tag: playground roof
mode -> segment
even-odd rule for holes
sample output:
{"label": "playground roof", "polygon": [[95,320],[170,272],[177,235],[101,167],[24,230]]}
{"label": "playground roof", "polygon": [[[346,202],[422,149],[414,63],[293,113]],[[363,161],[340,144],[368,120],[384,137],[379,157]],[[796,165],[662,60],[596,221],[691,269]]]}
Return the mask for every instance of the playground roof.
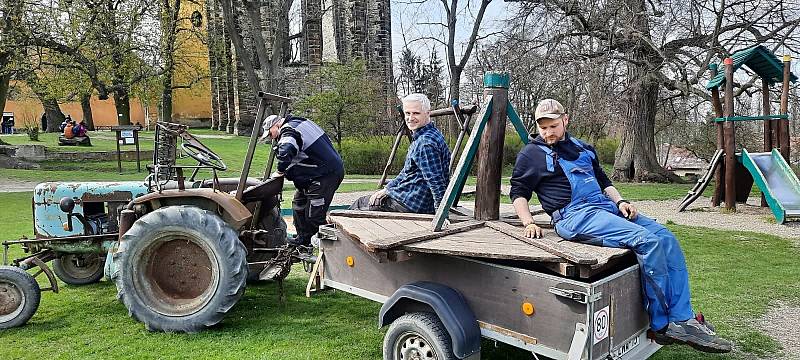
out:
{"label": "playground roof", "polygon": [[[783,64],[775,54],[762,45],[758,45],[747,49],[736,52],[732,55],[734,71],[738,70],[742,65],[746,65],[750,69],[771,84],[777,83],[783,81]],[[724,71],[720,71],[717,75],[710,80],[706,86],[707,90],[724,85],[725,81],[725,75]],[[794,82],[799,78],[790,72],[790,81]]]}

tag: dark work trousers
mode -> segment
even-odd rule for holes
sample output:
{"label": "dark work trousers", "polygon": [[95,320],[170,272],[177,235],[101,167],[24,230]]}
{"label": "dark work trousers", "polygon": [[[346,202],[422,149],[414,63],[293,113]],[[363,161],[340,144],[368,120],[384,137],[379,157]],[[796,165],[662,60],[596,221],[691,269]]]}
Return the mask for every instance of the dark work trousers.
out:
{"label": "dark work trousers", "polygon": [[363,196],[356,200],[349,208],[351,210],[381,211],[388,212],[412,212],[401,203],[387,195],[382,198],[380,204],[376,206],[370,204],[370,195],[366,196]]}
{"label": "dark work trousers", "polygon": [[326,224],[326,214],[333,198],[334,194],[343,180],[344,175],[344,171],[339,171],[317,178],[313,179],[307,188],[298,188],[294,195],[292,209],[293,207],[293,219],[297,234],[297,238],[292,242],[301,245],[309,245],[311,237],[317,233],[320,226]]}

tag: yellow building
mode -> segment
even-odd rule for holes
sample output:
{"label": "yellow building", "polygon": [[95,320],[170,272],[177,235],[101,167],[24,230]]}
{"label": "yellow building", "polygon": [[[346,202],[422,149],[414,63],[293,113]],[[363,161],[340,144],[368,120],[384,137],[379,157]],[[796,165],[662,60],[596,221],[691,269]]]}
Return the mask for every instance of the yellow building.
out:
{"label": "yellow building", "polygon": [[[198,37],[206,37],[206,31],[204,2],[195,3],[187,1],[181,3],[181,18],[184,18],[180,26],[194,31],[181,31],[176,41],[175,60],[175,71],[173,77],[173,86],[183,86],[191,84],[191,88],[181,88],[173,90],[173,121],[193,126],[210,126],[211,116],[211,85],[209,74],[208,48]],[[39,123],[43,108],[37,97],[21,81],[12,84],[16,89],[16,97],[8,99],[3,112],[14,112],[16,127],[20,128],[30,122]],[[113,96],[106,100],[99,100],[95,95],[91,101],[94,126],[110,126],[118,124]],[[156,104],[152,104],[146,109],[138,99],[132,98],[130,102],[130,112],[131,123],[146,124],[145,116],[152,122],[157,119],[158,111]],[[79,102],[59,103],[62,113],[68,114],[75,120],[82,121],[83,115]],[[202,19],[198,26],[193,26],[191,21],[192,17]],[[156,98],[160,98],[160,89],[155,88],[151,91],[157,91]]]}

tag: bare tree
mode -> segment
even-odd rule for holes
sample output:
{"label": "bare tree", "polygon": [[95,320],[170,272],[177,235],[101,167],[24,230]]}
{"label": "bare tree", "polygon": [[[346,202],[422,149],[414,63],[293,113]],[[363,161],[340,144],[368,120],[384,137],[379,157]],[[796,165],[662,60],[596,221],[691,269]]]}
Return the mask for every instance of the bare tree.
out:
{"label": "bare tree", "polygon": [[[562,62],[570,63],[600,59],[615,63],[613,75],[624,79],[621,88],[612,90],[618,95],[622,118],[621,143],[616,156],[613,178],[619,180],[664,181],[674,179],[658,164],[654,140],[660,99],[671,95],[705,99],[710,98],[700,83],[707,75],[706,69],[708,64],[729,55],[736,50],[765,42],[774,49],[783,46],[792,49],[797,46],[798,34],[795,30],[800,23],[800,10],[796,4],[790,4],[777,0],[761,1],[749,0],[712,2],[692,0],[687,3],[655,2],[640,0],[615,0],[602,2],[593,0],[531,0],[520,3],[519,17],[515,21],[514,37],[533,52],[555,56]],[[755,78],[737,84],[737,95],[754,86]]]}

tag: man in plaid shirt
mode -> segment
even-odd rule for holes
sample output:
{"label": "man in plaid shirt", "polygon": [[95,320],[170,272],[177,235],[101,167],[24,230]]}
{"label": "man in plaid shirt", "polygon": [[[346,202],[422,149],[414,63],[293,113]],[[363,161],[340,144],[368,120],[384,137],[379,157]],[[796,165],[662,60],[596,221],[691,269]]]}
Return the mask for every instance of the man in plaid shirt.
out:
{"label": "man in plaid shirt", "polygon": [[389,182],[384,189],[378,191],[370,196],[364,196],[351,205],[350,209],[361,210],[425,213],[433,214],[442,200],[449,181],[449,173],[450,151],[442,134],[430,119],[430,102],[426,95],[415,93],[402,98],[406,124],[412,132],[412,140],[403,168],[396,178]]}

